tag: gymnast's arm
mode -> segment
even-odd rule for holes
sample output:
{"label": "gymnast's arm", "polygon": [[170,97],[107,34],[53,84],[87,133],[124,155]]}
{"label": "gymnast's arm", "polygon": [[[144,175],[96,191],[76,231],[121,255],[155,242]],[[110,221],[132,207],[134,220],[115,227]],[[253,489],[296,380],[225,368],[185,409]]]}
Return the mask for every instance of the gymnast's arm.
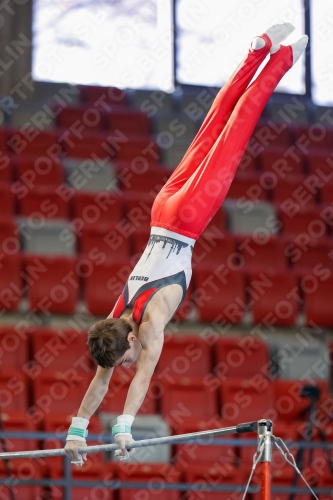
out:
{"label": "gymnast's arm", "polygon": [[[99,366],[98,365],[96,373],[88,388],[80,406],[77,417],[85,419],[89,421],[90,418],[95,412],[101,403],[108,390],[110,380],[113,372],[113,368],[109,368],[105,369]],[[84,441],[68,440],[65,447],[66,455],[73,461],[78,461],[80,460],[78,452],[79,447],[84,446]],[[86,456],[83,457],[85,460]]]}
{"label": "gymnast's arm", "polygon": [[[161,353],[164,340],[164,329],[165,323],[155,322],[151,320],[140,324],[139,335],[142,348],[136,364],[136,373],[130,385],[125,403],[123,414],[135,417],[144,400],[149,387],[150,381]],[[117,456],[126,456],[125,444],[129,441],[129,435],[124,434],[120,434],[114,438],[120,447],[121,451],[117,453]]]}

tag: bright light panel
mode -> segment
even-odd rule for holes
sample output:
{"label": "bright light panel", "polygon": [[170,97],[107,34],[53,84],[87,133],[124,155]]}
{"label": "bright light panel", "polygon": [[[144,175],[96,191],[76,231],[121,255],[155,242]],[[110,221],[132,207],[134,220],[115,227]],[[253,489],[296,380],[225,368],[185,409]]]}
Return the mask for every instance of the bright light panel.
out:
{"label": "bright light panel", "polygon": [[332,28],[333,20],[333,4],[329,2],[315,0],[311,4],[311,14],[312,12],[311,27],[312,71],[312,92],[314,103],[321,105],[333,105],[333,32]]}
{"label": "bright light panel", "polygon": [[[271,25],[287,21],[292,23],[296,28],[285,44],[295,41],[304,33],[304,12],[302,0],[279,0],[274,2],[270,0],[232,0],[228,1],[214,0],[176,0],[177,44],[178,48],[176,81],[185,84],[213,86],[219,87],[224,84],[242,59],[247,51],[252,38],[261,34]],[[301,59],[283,78],[276,91],[300,94],[305,94],[305,78],[304,55]]]}
{"label": "bright light panel", "polygon": [[108,2],[104,0],[68,0],[64,1],[44,0],[34,0],[33,33],[33,64],[32,71],[34,80],[58,82],[68,82],[76,84],[111,86],[122,88],[157,89],[169,92],[173,91],[173,25],[172,0],[125,0]]}

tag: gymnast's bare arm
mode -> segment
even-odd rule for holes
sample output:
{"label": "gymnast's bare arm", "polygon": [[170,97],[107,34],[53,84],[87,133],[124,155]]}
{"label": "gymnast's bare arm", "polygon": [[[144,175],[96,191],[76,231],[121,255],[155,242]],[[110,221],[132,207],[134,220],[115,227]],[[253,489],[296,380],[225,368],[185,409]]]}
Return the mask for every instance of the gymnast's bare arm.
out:
{"label": "gymnast's bare arm", "polygon": [[[150,381],[161,353],[164,340],[164,323],[160,321],[159,317],[150,316],[149,321],[141,323],[139,329],[139,336],[142,348],[136,363],[136,373],[130,385],[125,403],[123,414],[135,416],[142,404],[144,400],[149,387]],[[115,439],[120,448],[116,453],[118,457],[127,455],[125,445],[129,440],[129,436],[125,434],[119,434]]]}
{"label": "gymnast's bare arm", "polygon": [[[105,369],[99,366],[98,365],[96,373],[88,388],[88,389],[83,399],[77,416],[89,420],[101,403],[108,390],[109,384],[114,368],[109,368]],[[78,449],[85,444],[81,441],[67,441],[66,443],[65,450],[68,457],[73,461],[79,461],[80,459]],[[84,455],[82,459],[86,459],[86,455]]]}

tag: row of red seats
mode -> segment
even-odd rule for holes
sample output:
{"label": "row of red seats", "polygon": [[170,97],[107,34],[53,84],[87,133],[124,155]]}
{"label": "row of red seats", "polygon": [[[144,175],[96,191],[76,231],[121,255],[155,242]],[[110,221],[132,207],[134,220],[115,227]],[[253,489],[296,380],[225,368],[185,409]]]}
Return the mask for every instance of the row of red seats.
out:
{"label": "row of red seats", "polygon": [[[327,326],[333,326],[333,312],[329,303],[333,292],[333,280],[330,269],[319,262],[313,270],[291,270],[259,268],[254,271],[241,269],[235,270],[223,263],[218,266],[214,263],[209,265],[197,265],[193,271],[193,278],[185,298],[178,311],[176,318],[185,320],[195,311],[201,321],[216,321],[220,323],[240,323],[248,310],[253,314],[253,323],[272,321],[276,324],[285,325],[294,325],[303,305],[306,323]],[[89,312],[95,315],[107,315],[120,295],[123,286],[133,267],[127,259],[111,261],[96,265],[89,259],[78,260],[74,258],[56,257],[45,257],[38,255],[25,256],[22,260],[19,254],[2,257],[1,262],[3,267],[0,276],[0,308],[7,310],[18,310],[23,294],[28,296],[30,310],[35,312],[71,314],[75,312],[79,299],[83,299]]]}
{"label": "row of red seats", "polygon": [[107,132],[91,130],[78,122],[78,128],[62,129],[43,131],[32,129],[22,129],[0,128],[0,150],[3,156],[3,164],[8,163],[10,154],[42,156],[45,162],[50,158],[56,161],[66,156],[77,158],[93,159],[97,161],[101,159],[115,159],[128,160],[139,157],[144,157],[147,161],[158,160],[160,153],[157,143],[149,135],[136,135],[118,130]]}
{"label": "row of red seats", "polygon": [[[298,225],[298,235],[293,233],[300,218],[290,219],[281,214],[286,232],[280,236],[259,235],[253,237],[244,235],[226,234],[214,224],[224,216],[221,212],[221,217],[215,217],[196,244],[194,248],[192,263],[194,269],[197,265],[210,264],[220,265],[225,264],[234,269],[251,268],[285,269],[289,268],[310,270],[320,264],[332,270],[333,262],[333,239],[327,236],[328,225],[314,213],[308,213],[308,218]],[[133,257],[130,264],[134,265],[146,246],[150,237],[149,216],[142,212],[140,216],[141,220],[146,222],[138,227],[128,219],[123,219],[126,223],[115,224],[91,223],[87,223],[81,224],[77,218],[68,226],[73,232],[73,238],[76,243],[76,251],[80,259],[90,258],[93,262],[100,255],[99,262],[117,260],[120,255],[126,258]],[[0,247],[3,254],[13,255],[20,252],[20,232],[25,233],[26,226],[19,226],[12,217],[0,218]],[[28,220],[28,227],[34,228],[34,222]],[[37,226],[41,223],[38,219]],[[79,206],[80,197],[77,201]]]}
{"label": "row of red seats", "polygon": [[[249,336],[222,337],[213,339],[191,334],[181,335],[170,335],[166,335],[162,352],[156,369],[156,373],[190,377],[195,376],[206,377],[217,364],[219,374],[224,373],[233,378],[241,376],[250,378],[259,373],[268,378],[268,371],[269,355],[266,343]],[[64,371],[70,367],[75,369],[79,373],[87,373],[96,366],[90,359],[87,346],[87,333],[69,329],[55,329],[44,327],[33,327],[21,329],[13,326],[2,326],[0,330],[0,358],[1,366],[5,369],[21,369],[33,379],[45,369],[49,371]],[[117,372],[121,374],[122,380],[128,382],[134,374],[118,366]]]}
{"label": "row of red seats", "polygon": [[[258,184],[262,186],[262,196],[266,191],[270,191],[275,184],[283,185],[284,180],[296,184],[296,179],[309,184],[311,178],[313,183],[328,182],[332,179],[332,167],[325,153],[313,155],[307,155],[298,162],[289,162],[285,167],[283,158],[282,151],[268,151],[263,153],[256,159],[256,163],[250,163],[245,167],[246,155],[242,161],[236,174],[236,178],[230,191],[238,191],[242,185],[247,189],[252,185]],[[64,182],[65,173],[62,159],[56,156],[46,157],[32,151],[27,154],[24,150],[21,154],[7,153],[2,161],[0,173],[0,182],[20,181],[24,186],[39,186],[58,185]],[[143,160],[138,160],[136,167],[141,170],[141,178],[145,180],[145,170],[153,170],[159,166],[155,158],[146,156]],[[124,153],[121,152],[117,163],[119,169],[131,166],[131,160],[121,159]],[[89,162],[90,155],[86,160],[82,159],[82,169],[85,163]],[[305,161],[307,161],[307,168],[305,168]],[[261,168],[256,168],[259,163]],[[146,141],[141,144],[146,145]]]}
{"label": "row of red seats", "polygon": [[[308,174],[317,175],[319,172],[325,176],[332,176],[332,170],[330,156],[331,146],[327,148],[327,144],[323,147],[315,144],[306,151],[300,149],[294,148],[270,146],[253,156],[249,151],[246,151],[240,163],[239,168],[239,172],[274,172],[280,177],[284,177],[289,175]],[[293,154],[286,154],[291,149]]]}
{"label": "row of red seats", "polygon": [[272,172],[267,172],[267,174],[253,173],[240,173],[236,175],[231,185],[227,195],[227,199],[233,199],[250,200],[257,203],[261,201],[269,201],[278,206],[286,207],[292,201],[298,211],[302,208],[322,203],[333,203],[332,193],[333,177],[328,177],[324,180],[315,176],[306,176],[302,174],[291,174],[281,178]]}
{"label": "row of red seats", "polygon": [[[259,373],[250,379],[232,378],[226,377],[223,373],[209,374],[204,377],[179,376],[165,369],[163,373],[158,371],[153,377],[144,402],[140,409],[141,414],[161,413],[170,424],[187,418],[204,419],[208,420],[219,415],[230,422],[241,419],[245,421],[249,421],[272,417],[287,420],[298,420],[304,416],[308,401],[300,397],[300,389],[305,383],[281,380],[270,381]],[[1,405],[3,411],[28,411],[36,422],[41,422],[44,415],[58,412],[72,414],[77,411],[94,374],[93,372],[86,373],[69,365],[65,371],[52,372],[37,365],[20,370],[8,369],[0,375]],[[101,412],[122,413],[129,386],[133,377],[133,372],[129,372],[124,376],[119,370],[115,370],[109,389],[100,407]],[[321,413],[328,419],[326,408],[332,406],[326,382],[318,381],[317,383],[322,390],[320,403],[324,403]]]}
{"label": "row of red seats", "polygon": [[[243,200],[243,202],[250,201],[255,204],[265,201],[270,201],[282,210],[293,215],[306,208],[315,208],[319,205],[333,205],[333,179],[324,183],[320,181],[309,186],[307,182],[308,178],[301,176],[289,176],[284,179],[279,179],[277,183],[263,182],[259,174],[239,174],[233,181],[227,195],[227,199]],[[44,185],[36,185],[35,182],[10,184],[7,178],[4,182],[0,183],[1,196],[6,200],[6,207],[2,208],[1,215],[9,215],[15,213],[15,198],[18,198],[18,211],[21,215],[28,216],[35,212],[40,212],[45,218],[67,218],[70,214],[68,201],[79,195],[92,199],[91,203],[95,204],[96,194],[87,192],[76,193],[68,186],[62,182],[52,185],[49,181]],[[124,190],[117,198],[137,198],[142,197],[146,198],[150,207],[156,195],[165,183],[170,174],[168,170],[156,167],[143,174],[131,174],[121,182],[119,188]],[[45,203],[48,208],[51,204],[55,209],[45,210]],[[112,196],[109,192],[103,196]],[[117,178],[122,179],[121,175]]]}

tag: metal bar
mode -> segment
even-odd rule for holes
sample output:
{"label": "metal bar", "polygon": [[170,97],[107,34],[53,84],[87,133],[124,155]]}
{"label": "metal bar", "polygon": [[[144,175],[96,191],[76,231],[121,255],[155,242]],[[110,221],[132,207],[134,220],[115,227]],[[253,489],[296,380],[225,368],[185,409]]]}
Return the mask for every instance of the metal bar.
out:
{"label": "metal bar", "polygon": [[[166,444],[174,444],[193,440],[210,438],[211,437],[237,433],[237,426],[211,430],[174,436],[160,437],[138,441],[133,442],[125,447],[129,449]],[[43,450],[19,452],[0,453],[0,459],[4,459],[9,458],[13,459],[18,458],[35,458],[57,456],[61,456],[65,455],[65,449],[54,449],[52,450]],[[96,453],[116,450],[120,447],[116,444],[108,444],[102,445],[89,446],[80,448],[80,452],[85,453]]]}
{"label": "metal bar", "polygon": [[[36,440],[55,439],[65,441],[67,433],[37,432],[15,431],[5,431],[2,437],[16,439],[38,439]],[[240,438],[219,439],[219,438],[214,439],[210,445],[215,446],[227,446],[231,445],[248,446],[253,446],[257,444],[257,439],[245,439],[240,437]],[[317,442],[295,441],[286,440],[285,441],[288,445],[288,447],[297,448],[313,449],[322,448],[333,449],[333,442]],[[89,434],[86,441],[103,441],[108,442],[111,438],[110,434]],[[141,436],[137,435],[133,439],[143,439]]]}

